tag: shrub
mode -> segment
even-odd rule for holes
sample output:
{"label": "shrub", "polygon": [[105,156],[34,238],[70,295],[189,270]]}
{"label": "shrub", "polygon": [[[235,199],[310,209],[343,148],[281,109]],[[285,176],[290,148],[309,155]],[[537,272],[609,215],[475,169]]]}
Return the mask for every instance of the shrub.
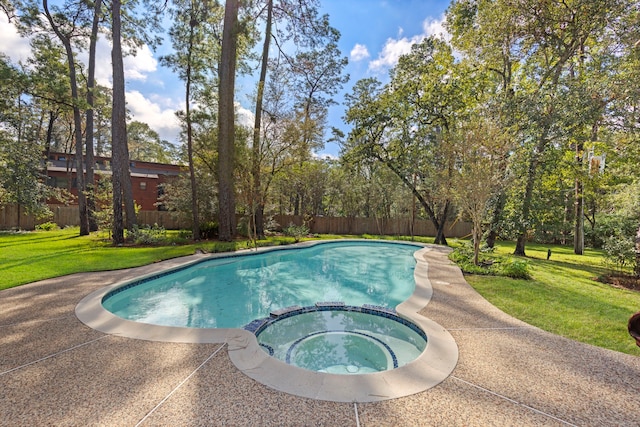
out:
{"label": "shrub", "polygon": [[290,222],[290,225],[282,230],[286,236],[293,237],[295,242],[299,242],[301,238],[309,234],[310,230],[307,226],[303,225],[296,225]]}
{"label": "shrub", "polygon": [[450,254],[449,258],[457,264],[464,273],[471,274],[488,275],[503,276],[518,279],[530,279],[529,262],[525,260],[513,257],[499,257],[495,256],[491,257],[487,256],[485,252],[481,253],[480,265],[475,265],[473,261],[474,254],[472,242],[465,241]]}
{"label": "shrub", "polygon": [[620,272],[626,267],[635,263],[635,245],[633,240],[624,236],[614,235],[605,239],[603,248],[605,252],[605,264],[616,267]]}
{"label": "shrub", "polygon": [[517,279],[531,279],[531,275],[529,271],[529,263],[525,260],[509,257],[498,263],[496,263],[491,266],[493,271],[495,275],[509,277]]}
{"label": "shrub", "polygon": [[272,217],[274,216],[269,216],[265,222],[264,227],[265,230],[270,232],[274,232],[280,228],[280,224]]}
{"label": "shrub", "polygon": [[178,231],[178,239],[183,240],[189,240],[193,238],[193,234],[192,230],[189,230],[183,229]]}
{"label": "shrub", "polygon": [[206,239],[213,239],[218,233],[218,223],[214,221],[207,221],[200,224],[200,232],[201,238]]}
{"label": "shrub", "polygon": [[155,224],[152,226],[147,225],[142,227],[134,226],[133,230],[127,232],[127,239],[137,244],[142,245],[153,245],[162,243],[166,241],[166,230],[162,227],[157,225],[159,224]]}
{"label": "shrub", "polygon": [[47,231],[55,230],[59,229],[59,227],[56,223],[52,222],[49,221],[35,226],[36,230]]}
{"label": "shrub", "polygon": [[249,230],[250,218],[246,217],[242,217],[238,222],[236,226],[236,229],[239,236],[246,237],[250,237],[250,233],[252,233],[252,230]]}

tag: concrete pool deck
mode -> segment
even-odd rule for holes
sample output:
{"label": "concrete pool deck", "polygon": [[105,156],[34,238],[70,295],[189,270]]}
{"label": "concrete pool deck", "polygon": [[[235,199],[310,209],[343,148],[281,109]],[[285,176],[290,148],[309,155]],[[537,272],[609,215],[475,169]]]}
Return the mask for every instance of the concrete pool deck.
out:
{"label": "concrete pool deck", "polygon": [[506,315],[478,295],[465,281],[459,269],[448,261],[446,248],[434,247],[423,254],[428,264],[428,278],[434,291],[430,301],[419,313],[443,326],[455,339],[459,352],[458,365],[444,381],[429,390],[398,399],[367,403],[344,403],[303,398],[271,389],[244,375],[230,360],[227,344],[158,342],[106,334],[90,328],[77,319],[74,310],[80,300],[100,288],[186,262],[184,258],[133,269],[98,273],[85,273],[41,281],[0,292],[0,426],[69,425],[172,425],[282,426],[315,425],[326,426],[531,425],[640,425],[640,357],[627,355],[572,341],[543,331]]}

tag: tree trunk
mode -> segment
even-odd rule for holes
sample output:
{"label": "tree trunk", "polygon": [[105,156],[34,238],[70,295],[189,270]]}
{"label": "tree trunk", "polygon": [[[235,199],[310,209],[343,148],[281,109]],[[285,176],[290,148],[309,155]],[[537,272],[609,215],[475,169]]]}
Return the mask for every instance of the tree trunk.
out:
{"label": "tree trunk", "polygon": [[449,214],[449,202],[446,202],[444,207],[439,217],[434,224],[437,228],[436,237],[433,243],[447,246],[448,244],[445,235],[444,231],[448,214]]}
{"label": "tree trunk", "polygon": [[[583,185],[579,176],[575,180],[575,190],[574,211],[575,215],[574,222],[574,253],[578,255],[582,255],[584,250],[584,214],[583,191]],[[575,159],[578,172],[582,171],[583,165],[582,150],[583,152],[584,147],[582,143],[576,143],[576,152]]]}
{"label": "tree trunk", "polygon": [[634,271],[635,277],[640,278],[640,225],[636,233],[635,242],[635,262]]}
{"label": "tree trunk", "polygon": [[526,256],[525,250],[526,240],[526,236],[529,230],[530,213],[539,159],[546,147],[546,130],[543,135],[540,136],[538,142],[534,148],[529,162],[527,174],[527,179],[521,212],[520,224],[515,248],[514,255]]}
{"label": "tree trunk", "polygon": [[[53,134],[55,121],[57,118],[57,114],[53,111],[49,111],[49,117],[46,135],[45,144],[45,172],[47,172],[47,167],[50,154],[51,150],[51,143],[53,139]],[[48,173],[45,174],[48,176]]]}
{"label": "tree trunk", "polygon": [[443,212],[440,216],[440,218],[437,217],[431,206],[419,191],[414,183],[401,173],[402,172],[391,163],[376,155],[377,160],[384,164],[395,173],[412,192],[412,193],[422,206],[437,230],[434,243],[437,244],[447,245],[446,236],[445,238],[444,230],[449,207],[449,202],[446,202]]}
{"label": "tree trunk", "polygon": [[219,192],[219,240],[224,241],[231,241],[235,235],[235,218],[234,160],[235,127],[234,106],[235,73],[237,54],[238,18],[239,0],[227,0],[226,2],[221,52],[220,73],[218,128],[218,170]]}
{"label": "tree trunk", "polygon": [[89,228],[90,231],[98,231],[98,225],[95,213],[96,209],[95,200],[95,182],[94,167],[95,163],[94,154],[94,108],[95,72],[96,52],[96,48],[102,4],[102,0],[96,0],[94,7],[94,14],[90,39],[88,65],[87,84],[87,93],[86,97],[87,103],[85,130],[86,171],[87,205]]}
{"label": "tree trunk", "polygon": [[584,249],[584,214],[583,191],[583,186],[581,180],[576,178],[575,187],[575,216],[574,239],[574,253],[578,255],[583,255]]}
{"label": "tree trunk", "polygon": [[[259,203],[256,209],[255,214],[255,230],[256,238],[260,239],[264,237],[264,210],[265,206],[264,203]],[[258,234],[261,232],[263,234]]]}
{"label": "tree trunk", "polygon": [[252,205],[251,208],[253,215],[253,222],[256,238],[264,238],[264,231],[263,214],[264,208],[261,178],[261,125],[264,90],[268,65],[269,53],[269,49],[271,38],[273,4],[273,0],[268,0],[267,18],[265,32],[260,75],[256,100],[255,117],[253,136],[252,155],[252,162],[253,192],[251,201]]}
{"label": "tree trunk", "polygon": [[124,135],[125,135],[119,148],[122,152],[121,156],[123,160],[123,166],[120,170],[122,186],[124,210],[125,210],[125,227],[131,232],[137,223],[131,178],[130,164],[130,160],[128,148],[126,126],[126,121],[124,124]]}
{"label": "tree trunk", "polygon": [[478,266],[480,264],[479,261],[480,243],[482,234],[481,227],[480,223],[478,221],[474,221],[473,228],[473,235],[474,257],[474,265]]}
{"label": "tree trunk", "polygon": [[113,231],[112,236],[114,244],[124,244],[123,193],[122,169],[128,170],[129,166],[123,156],[122,145],[126,144],[126,122],[125,89],[121,41],[121,19],[120,14],[121,0],[112,0],[112,13],[113,17],[112,34],[113,43],[112,54],[113,80],[112,119],[112,173],[113,195]]}
{"label": "tree trunk", "polygon": [[496,204],[492,213],[492,218],[489,226],[489,230],[487,234],[486,243],[488,248],[494,248],[496,240],[499,235],[499,226],[502,216],[506,202],[506,195],[504,191],[499,191],[501,192],[497,195]]}
{"label": "tree trunk", "polygon": [[185,112],[186,110],[187,140],[187,149],[191,189],[192,229],[193,239],[197,241],[200,240],[199,211],[198,205],[197,186],[193,154],[193,131],[192,127],[190,103],[191,89],[191,73],[192,69],[191,65],[194,40],[194,26],[197,21],[196,19],[191,19],[188,50],[188,55],[186,75]]}
{"label": "tree trunk", "polygon": [[82,133],[82,122],[79,101],[78,88],[76,75],[75,59],[73,53],[69,36],[63,34],[54,21],[48,9],[48,0],[43,0],[43,6],[48,20],[54,32],[64,46],[68,62],[71,91],[71,95],[74,103],[73,109],[74,131],[75,155],[76,179],[76,185],[78,196],[78,203],[80,226],[80,235],[89,235],[89,226],[85,188],[84,171]]}
{"label": "tree trunk", "polygon": [[514,252],[514,255],[525,256],[526,256],[525,250],[526,242],[526,234],[525,234],[520,233],[517,237],[516,244]]}

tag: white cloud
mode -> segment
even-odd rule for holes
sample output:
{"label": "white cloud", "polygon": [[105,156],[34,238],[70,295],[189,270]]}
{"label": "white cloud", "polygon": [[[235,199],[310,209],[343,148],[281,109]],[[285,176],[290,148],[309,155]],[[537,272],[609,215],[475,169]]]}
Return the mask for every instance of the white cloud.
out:
{"label": "white cloud", "polygon": [[147,45],[144,45],[137,49],[135,56],[129,55],[124,57],[124,64],[125,78],[128,80],[135,80],[146,81],[147,75],[156,71],[157,69],[158,61],[153,57],[153,53]]}
{"label": "white cloud", "polygon": [[445,40],[450,40],[450,35],[444,26],[447,18],[443,15],[440,19],[428,18],[423,22],[423,31],[426,36],[433,36]]}
{"label": "white cloud", "polygon": [[235,110],[237,119],[237,123],[241,125],[246,127],[253,128],[255,124],[255,119],[254,112],[250,110],[245,108],[236,102],[235,105]]}
{"label": "white cloud", "polygon": [[398,63],[399,58],[403,55],[410,53],[412,46],[423,41],[426,37],[433,36],[447,39],[448,35],[444,26],[445,18],[443,15],[440,19],[427,18],[422,25],[423,33],[409,37],[401,37],[404,32],[402,28],[399,30],[397,38],[388,38],[377,58],[369,63],[369,70],[376,72],[380,72],[393,67]]}
{"label": "white cloud", "polygon": [[12,62],[25,61],[31,56],[31,47],[30,49],[29,39],[21,37],[18,33],[13,23],[10,23],[6,15],[0,12],[0,34],[2,35],[0,38],[0,52],[8,55]]}
{"label": "white cloud", "polygon": [[380,70],[391,68],[396,65],[401,56],[409,53],[413,44],[420,43],[426,36],[422,34],[409,38],[404,37],[400,39],[396,39],[388,38],[377,59],[370,62],[369,69],[375,71],[382,71]]}
{"label": "white cloud", "polygon": [[[124,57],[123,62],[126,81],[147,81],[148,75],[157,71],[158,63],[148,46],[145,45],[138,49],[135,56],[129,55]],[[99,37],[96,49],[96,79],[98,83],[104,86],[110,87],[112,80],[112,68],[111,53],[112,47],[111,42],[101,36]],[[80,57],[85,64],[88,60],[88,53],[83,51]]]}
{"label": "white cloud", "polygon": [[166,98],[156,95],[151,100],[138,91],[128,91],[126,95],[127,108],[131,113],[132,119],[146,123],[154,130],[158,132],[161,138],[177,144],[180,131],[180,126],[179,121],[175,115],[175,112],[179,107],[172,105],[172,101]]}
{"label": "white cloud", "polygon": [[350,53],[350,57],[352,61],[356,62],[369,58],[370,56],[369,52],[366,46],[361,44],[356,44]]}
{"label": "white cloud", "polygon": [[[112,81],[112,72],[111,49],[111,43],[102,36],[99,36],[96,46],[96,64],[95,77],[98,84],[107,87],[111,87]],[[81,53],[80,58],[83,63],[88,63],[88,52],[86,51]]]}
{"label": "white cloud", "polygon": [[312,157],[318,160],[328,160],[335,161],[340,159],[338,155],[330,153],[325,151],[325,152],[318,153],[316,152],[312,152]]}

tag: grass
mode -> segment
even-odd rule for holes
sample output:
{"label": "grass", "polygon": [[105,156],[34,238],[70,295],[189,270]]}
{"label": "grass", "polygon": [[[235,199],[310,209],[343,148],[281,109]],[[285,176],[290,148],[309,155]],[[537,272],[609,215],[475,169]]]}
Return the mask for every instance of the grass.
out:
{"label": "grass", "polygon": [[[522,280],[491,276],[467,275],[466,280],[490,302],[509,314],[537,327],[582,342],[634,355],[640,355],[640,351],[626,332],[626,326],[629,316],[640,309],[640,293],[616,288],[597,282],[594,278],[607,272],[602,263],[603,255],[600,251],[586,250],[583,256],[574,255],[571,247],[527,244],[527,252],[532,280]],[[177,233],[168,232],[169,244],[161,246],[114,247],[104,236],[95,235],[79,237],[77,228],[60,230],[22,233],[0,232],[0,270],[2,274],[0,290],[39,280],[79,272],[112,270],[144,265],[171,258],[193,254],[197,250],[208,252],[223,252],[252,247],[253,243],[246,240],[240,240],[228,243],[214,242],[186,243],[180,240]],[[293,244],[293,237],[272,237],[257,242],[258,246]],[[513,252],[513,244],[499,241],[495,253],[496,257],[505,257]],[[405,238],[366,235],[358,237],[410,240]],[[340,235],[322,235],[323,240],[348,237]],[[419,242],[432,243],[431,238],[415,238]],[[545,260],[549,247],[552,251],[551,260]]]}
{"label": "grass", "polygon": [[[571,247],[528,244],[526,250],[532,280],[520,280],[502,277],[474,275],[466,275],[467,282],[490,302],[510,315],[547,331],[582,342],[634,355],[640,355],[640,351],[628,334],[626,326],[629,317],[640,308],[640,292],[615,288],[594,279],[607,272],[603,265],[602,251],[586,250],[582,256],[574,254]],[[500,242],[496,248],[496,255],[500,257],[513,253],[514,243]],[[551,259],[546,260],[547,249],[552,249]]]}
{"label": "grass", "polygon": [[[145,265],[172,258],[194,254],[198,250],[211,253],[226,252],[253,247],[253,243],[247,240],[240,240],[232,242],[212,242],[186,243],[179,237],[177,232],[167,232],[168,244],[160,246],[132,246],[114,247],[105,235],[95,234],[88,236],[79,236],[79,228],[68,228],[62,230],[27,232],[0,232],[0,269],[2,276],[0,283],[0,290],[39,280],[80,272],[114,270]],[[285,237],[273,237],[255,242],[259,246],[271,246],[293,243],[293,238]]]}

